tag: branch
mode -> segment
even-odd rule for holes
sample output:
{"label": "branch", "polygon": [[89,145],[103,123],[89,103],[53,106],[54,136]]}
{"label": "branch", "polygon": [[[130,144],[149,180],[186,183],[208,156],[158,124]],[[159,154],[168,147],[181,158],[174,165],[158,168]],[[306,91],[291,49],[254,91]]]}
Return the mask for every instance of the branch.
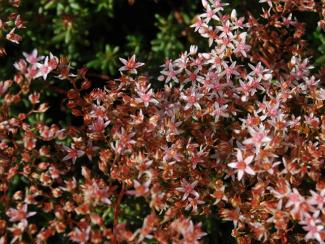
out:
{"label": "branch", "polygon": [[113,233],[112,244],[116,244],[116,237],[117,233],[116,232],[116,228],[118,224],[118,222],[119,210],[122,199],[125,193],[125,185],[123,181],[122,186],[122,188],[120,192],[114,207],[114,214],[113,229]]}

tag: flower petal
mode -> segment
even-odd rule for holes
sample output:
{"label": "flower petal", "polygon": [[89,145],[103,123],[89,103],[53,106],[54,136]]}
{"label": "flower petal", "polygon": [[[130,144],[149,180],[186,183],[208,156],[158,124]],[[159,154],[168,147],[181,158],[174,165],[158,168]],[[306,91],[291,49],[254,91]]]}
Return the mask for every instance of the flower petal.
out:
{"label": "flower petal", "polygon": [[232,168],[237,168],[237,163],[235,162],[231,163],[229,163],[228,166]]}
{"label": "flower petal", "polygon": [[243,170],[239,170],[238,173],[238,180],[239,182],[242,178],[244,174],[244,171]]}
{"label": "flower petal", "polygon": [[254,155],[250,155],[252,156],[247,156],[249,157],[245,158],[244,162],[247,164],[249,164],[253,161]]}
{"label": "flower petal", "polygon": [[253,169],[251,167],[247,166],[245,169],[245,172],[251,175],[255,175],[255,173]]}
{"label": "flower petal", "polygon": [[238,149],[237,152],[237,159],[239,162],[244,160],[243,159],[243,158],[241,150]]}

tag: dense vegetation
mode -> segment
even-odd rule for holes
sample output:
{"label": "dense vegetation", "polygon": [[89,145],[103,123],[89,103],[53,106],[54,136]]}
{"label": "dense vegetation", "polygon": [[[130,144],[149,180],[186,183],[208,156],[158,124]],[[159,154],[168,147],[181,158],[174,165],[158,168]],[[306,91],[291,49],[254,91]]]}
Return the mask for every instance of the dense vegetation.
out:
{"label": "dense vegetation", "polygon": [[2,0],[0,4],[0,237],[0,243],[137,243],[242,243],[261,242],[280,243],[325,242],[325,177],[324,173],[325,143],[324,90],[325,72],[325,2],[313,0],[271,0],[222,2],[218,0],[191,1],[187,0],[39,0]]}

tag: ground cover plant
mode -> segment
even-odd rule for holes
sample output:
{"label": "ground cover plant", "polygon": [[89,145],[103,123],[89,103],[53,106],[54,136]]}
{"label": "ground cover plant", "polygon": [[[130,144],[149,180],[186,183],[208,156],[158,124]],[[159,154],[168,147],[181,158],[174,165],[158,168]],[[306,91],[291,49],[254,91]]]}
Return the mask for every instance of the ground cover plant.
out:
{"label": "ground cover plant", "polygon": [[[44,39],[31,39],[35,35],[27,29],[34,24],[23,19],[29,17],[28,11],[24,12],[24,4],[13,0],[0,2],[2,9],[0,21],[3,67],[0,90],[0,243],[260,243],[325,243],[325,184],[324,171],[325,141],[323,43],[325,10],[323,1],[308,0],[261,0],[254,5],[256,9],[244,11],[247,5],[238,5],[238,11],[220,0],[203,0],[188,10],[190,14],[197,8],[204,12],[189,19],[192,33],[183,36],[192,37],[176,46],[178,27],[173,26],[174,17],[157,17],[161,28],[153,42],[147,65],[142,61],[140,48],[136,43],[133,51],[119,57],[120,48],[107,44],[104,51],[98,51],[94,60],[86,60],[80,53],[82,35],[71,38],[82,29],[82,23],[72,21],[73,17],[85,5],[84,16],[115,6],[113,1],[101,1],[97,6],[91,1],[60,1],[39,2],[39,12],[55,10],[65,12],[63,32],[59,30],[60,23],[54,20],[56,33],[55,44],[61,40],[69,44],[66,49],[58,43],[55,49]],[[305,20],[304,14],[317,20],[313,33],[310,37]],[[22,54],[13,61],[13,46]],[[174,36],[175,47],[166,40],[167,35]],[[35,42],[33,49],[25,45]],[[171,59],[177,50],[181,54]],[[162,64],[155,64],[160,57]],[[320,51],[316,53],[315,44]]]}

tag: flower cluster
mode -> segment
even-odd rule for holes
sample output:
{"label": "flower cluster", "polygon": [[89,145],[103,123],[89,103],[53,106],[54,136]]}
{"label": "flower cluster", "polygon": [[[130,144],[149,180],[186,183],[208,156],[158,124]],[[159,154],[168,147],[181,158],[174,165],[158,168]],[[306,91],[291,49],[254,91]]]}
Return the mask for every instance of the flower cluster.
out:
{"label": "flower cluster", "polygon": [[[153,90],[150,77],[137,74],[144,64],[136,61],[135,55],[128,60],[121,58],[121,74],[117,79],[108,81],[105,87],[89,90],[91,85],[85,69],[78,70],[76,75],[71,74],[69,64],[65,59],[58,60],[55,56],[39,57],[36,50],[14,65],[18,71],[13,80],[0,82],[0,194],[4,214],[0,215],[0,241],[22,242],[71,241],[79,243],[136,243],[152,240],[162,243],[199,243],[208,233],[196,216],[217,217],[233,223],[232,235],[240,244],[256,241],[294,243],[312,240],[323,244],[325,240],[324,220],[325,190],[324,170],[325,146],[325,125],[324,108],[325,92],[312,72],[312,66],[302,51],[290,50],[290,59],[281,59],[277,66],[259,56],[254,43],[260,24],[258,19],[238,17],[235,9],[228,14],[223,11],[227,5],[219,0],[202,0],[204,13],[196,17],[193,27],[202,37],[208,39],[208,51],[202,52],[195,45],[175,59],[166,61],[156,82],[162,83],[162,89]],[[46,105],[34,106],[43,99],[32,87],[33,81],[41,77],[46,80],[51,71],[57,78],[68,81],[71,87],[62,103],[69,109],[66,113],[80,119],[80,125],[49,124],[38,115],[46,116]],[[291,14],[278,16],[283,1],[260,1],[268,3],[269,9],[264,14],[265,18],[278,19],[279,33],[287,29],[293,32],[299,23]],[[15,107],[24,96],[28,96],[27,112],[16,113]],[[139,210],[143,222],[137,225],[130,212]]]}
{"label": "flower cluster", "polygon": [[[19,34],[19,30],[25,28],[25,24],[20,14],[17,13],[17,9],[20,5],[20,0],[10,0],[6,1],[2,1],[6,3],[0,3],[2,4],[6,4],[10,6],[5,11],[1,8],[2,15],[0,19],[0,30],[2,34],[1,35],[0,39],[4,38],[9,41],[13,43],[18,44],[22,40],[22,36]],[[5,46],[0,45],[0,57],[6,55],[6,51]]]}
{"label": "flower cluster", "polygon": [[54,56],[51,52],[49,56],[44,57],[42,56],[38,56],[38,53],[36,49],[34,49],[31,54],[23,53],[25,59],[21,59],[13,65],[20,73],[24,75],[27,80],[31,80],[35,79],[39,77],[43,77],[44,80],[46,80],[49,73],[58,67],[58,58]]}

